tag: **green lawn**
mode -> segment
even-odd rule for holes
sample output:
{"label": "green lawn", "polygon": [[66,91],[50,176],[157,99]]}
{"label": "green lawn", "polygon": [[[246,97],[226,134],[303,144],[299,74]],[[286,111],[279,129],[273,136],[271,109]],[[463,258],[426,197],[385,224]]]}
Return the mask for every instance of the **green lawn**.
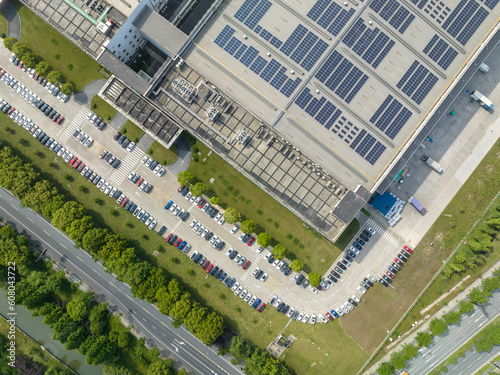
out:
{"label": "green lawn", "polygon": [[6,19],[3,13],[1,11],[0,13],[0,33],[7,35],[8,31],[8,27]]}
{"label": "green lawn", "polygon": [[173,145],[169,148],[171,149],[166,149],[166,148],[156,141],[155,140],[149,149],[148,148],[147,154],[154,158],[158,162],[163,165],[171,165],[177,160],[178,154],[177,146]]}
{"label": "green lawn", "polygon": [[145,132],[141,129],[139,127],[129,120],[127,120],[127,121],[124,125],[120,130],[121,134],[126,134],[127,138],[131,140],[132,141],[137,142],[141,138],[144,133]]}
{"label": "green lawn", "polygon": [[78,47],[41,19],[28,8],[17,1],[16,6],[20,15],[22,28],[21,35],[21,43],[25,44],[44,60],[48,62],[55,70],[61,71],[67,80],[73,81],[76,85],[77,91],[81,91],[88,83],[97,79],[105,78],[99,71],[101,68],[99,64]]}
{"label": "green lawn", "polygon": [[[341,250],[331,242],[315,231],[259,187],[253,183],[220,157],[212,152],[209,156],[210,149],[198,141],[192,148],[193,152],[193,157],[188,170],[194,174],[197,180],[204,181],[206,188],[205,194],[210,197],[215,195],[220,197],[219,205],[224,208],[233,207],[240,211],[245,219],[253,219],[257,226],[257,233],[265,231],[273,237],[273,245],[280,243],[289,250],[291,259],[297,258],[303,260],[305,272],[313,271],[322,274],[330,267],[334,259],[340,254]],[[209,181],[213,177],[214,181],[211,185]]]}
{"label": "green lawn", "polygon": [[342,249],[346,247],[348,245],[359,230],[360,225],[357,219],[353,219],[353,220],[339,237],[335,243],[338,248]]}
{"label": "green lawn", "polygon": [[96,114],[106,121],[108,122],[116,115],[117,111],[117,110],[96,94],[92,99],[91,102],[91,110]]}

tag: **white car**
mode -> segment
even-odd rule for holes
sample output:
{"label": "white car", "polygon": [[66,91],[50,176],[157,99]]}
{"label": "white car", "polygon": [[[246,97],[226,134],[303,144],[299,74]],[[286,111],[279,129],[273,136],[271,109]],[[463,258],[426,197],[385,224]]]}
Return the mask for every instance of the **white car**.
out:
{"label": "white car", "polygon": [[350,310],[352,311],[354,307],[348,302],[345,302],[345,306]]}
{"label": "white car", "polygon": [[199,202],[200,202],[201,198],[200,196],[199,196],[197,197],[196,197],[194,202],[197,206]]}
{"label": "white car", "polygon": [[300,313],[297,318],[297,321],[302,321],[303,317],[304,317],[304,313]]}
{"label": "white car", "polygon": [[210,203],[208,202],[206,202],[202,209],[203,212],[206,212],[210,206]]}
{"label": "white car", "polygon": [[351,298],[356,302],[359,303],[360,301],[360,300],[357,296],[353,295],[352,296]]}
{"label": "white car", "polygon": [[145,155],[142,160],[143,165],[144,164],[149,160],[149,156]]}
{"label": "white car", "polygon": [[253,305],[256,301],[257,300],[257,296],[253,296],[248,303],[250,304],[248,305]]}
{"label": "white car", "polygon": [[182,208],[176,216],[180,218],[181,216],[182,218],[182,216],[186,211],[183,209]]}
{"label": "white car", "polygon": [[247,294],[247,291],[244,289],[239,295],[239,296],[242,300]]}
{"label": "white car", "polygon": [[128,180],[131,181],[132,181],[133,177],[134,178],[136,174],[135,172],[131,172],[128,177]]}
{"label": "white car", "polygon": [[377,281],[371,274],[367,274],[367,278],[374,283]]}
{"label": "white car", "polygon": [[318,292],[318,290],[310,285],[309,288],[309,290],[313,292],[315,294],[319,293]]}
{"label": "white car", "polygon": [[335,309],[335,310],[339,316],[343,316],[344,314],[344,312],[339,308]]}
{"label": "white car", "polygon": [[222,217],[217,221],[219,225],[223,225],[225,223],[225,219]]}
{"label": "white car", "polygon": [[211,245],[215,244],[213,243],[219,238],[217,237],[219,236],[215,235],[210,239],[209,244]]}
{"label": "white car", "polygon": [[237,281],[231,288],[232,291],[234,292],[240,285]]}
{"label": "white car", "polygon": [[146,226],[149,226],[152,222],[154,219],[151,215],[150,218],[149,216],[145,223]]}
{"label": "white car", "polygon": [[159,163],[154,169],[153,173],[156,174],[158,174],[159,170],[160,172],[161,166]]}
{"label": "white car", "polygon": [[[253,271],[252,275],[255,276],[260,270],[258,267]],[[236,258],[239,257],[240,257],[241,260],[241,256],[239,253],[235,259],[236,262]]]}
{"label": "white car", "polygon": [[[234,259],[234,262],[237,263],[241,260],[242,256],[242,255],[238,253]],[[255,269],[258,270],[258,269],[259,268]]]}
{"label": "white car", "polygon": [[244,302],[248,302],[252,297],[253,296],[249,293],[245,296],[244,301]]}
{"label": "white car", "polygon": [[144,209],[142,209],[137,216],[138,219],[142,219],[142,218],[146,212]]}
{"label": "white car", "polygon": [[342,305],[341,304],[341,309],[342,309],[344,313],[348,314],[350,311],[346,306]]}
{"label": "white car", "polygon": [[239,230],[239,225],[237,224],[235,224],[231,230],[231,233],[234,234]]}
{"label": "white car", "polygon": [[101,189],[104,184],[106,181],[103,179],[102,179],[98,182],[97,187],[97,188]]}
{"label": "white car", "polygon": [[82,176],[86,174],[89,169],[89,167],[85,166],[83,170],[80,172]]}
{"label": "white car", "polygon": [[202,237],[204,237],[208,234],[209,230],[208,228],[204,228],[203,232],[202,233]]}
{"label": "white car", "polygon": [[215,217],[214,220],[217,221],[221,218],[222,218],[223,214],[220,210]]}
{"label": "white car", "polygon": [[178,206],[174,203],[173,203],[169,210],[169,211],[174,212],[177,207]]}
{"label": "white car", "polygon": [[373,228],[369,227],[367,229],[370,233],[375,234],[375,230]]}
{"label": "white car", "polygon": [[291,318],[292,314],[293,316],[294,311],[295,311],[293,307],[291,307],[287,314],[286,314],[288,318]]}
{"label": "white car", "polygon": [[243,291],[243,287],[240,285],[234,292],[235,295],[241,295],[239,294]]}
{"label": "white car", "polygon": [[191,196],[192,198],[192,193],[190,192],[188,192],[185,197],[186,200],[190,200]]}
{"label": "white car", "polygon": [[134,210],[133,214],[136,218],[142,210],[143,209],[139,206]]}
{"label": "white car", "polygon": [[311,315],[307,314],[303,317],[302,321],[303,323],[307,323],[310,317],[310,316]]}
{"label": "white car", "polygon": [[205,228],[202,224],[199,229],[198,229],[196,233],[199,235],[202,235],[205,229]]}
{"label": "white car", "polygon": [[165,175],[166,171],[164,168],[160,168],[159,172],[156,174],[160,177],[161,177]]}
{"label": "white car", "polygon": [[309,323],[314,325],[315,323],[316,325],[316,320],[317,316],[315,315],[313,315],[312,314],[311,319]]}
{"label": "white car", "polygon": [[149,226],[149,229],[152,230],[156,227],[157,223],[157,221],[153,219],[153,220]]}
{"label": "white car", "polygon": [[198,231],[201,226],[201,223],[199,222],[194,226],[193,230],[196,232]]}
{"label": "white car", "polygon": [[153,160],[152,158],[148,158],[147,162],[145,163],[146,167],[147,167],[149,168],[153,161]]}
{"label": "white car", "polygon": [[177,216],[180,211],[181,211],[181,207],[179,206],[177,206],[173,212],[174,216]]}
{"label": "white car", "polygon": [[324,323],[328,323],[329,321],[323,314],[319,314],[318,316],[320,320]]}
{"label": "white car", "polygon": [[117,188],[115,187],[112,189],[111,190],[109,194],[110,197],[113,197],[117,190]]}
{"label": "white car", "polygon": [[110,191],[112,190],[112,186],[110,185],[104,190],[104,194],[109,195]]}
{"label": "white car", "polygon": [[366,291],[363,287],[359,286],[357,286],[357,290],[364,294],[366,293]]}
{"label": "white car", "polygon": [[64,147],[63,147],[58,151],[57,156],[61,157],[66,151]]}
{"label": "white car", "polygon": [[142,191],[144,191],[144,190],[148,184],[148,183],[145,179],[141,185],[140,185],[139,189]]}
{"label": "white car", "polygon": [[134,149],[135,145],[135,143],[134,142],[130,142],[130,144],[126,147],[128,148],[126,148],[128,152],[130,152]]}
{"label": "white car", "polygon": [[[100,189],[103,193],[105,189],[110,185],[109,182],[106,182],[102,185],[101,185]],[[99,183],[97,186],[99,187]]]}
{"label": "white car", "polygon": [[196,219],[195,219],[191,222],[190,227],[193,228],[198,224],[196,223],[198,223]]}
{"label": "white car", "polygon": [[228,257],[229,257],[234,250],[233,248],[229,248],[225,255]]}
{"label": "white car", "polygon": [[279,261],[279,259],[277,264],[273,264],[275,263],[272,264],[278,269],[281,269],[284,264],[284,261],[283,260]]}

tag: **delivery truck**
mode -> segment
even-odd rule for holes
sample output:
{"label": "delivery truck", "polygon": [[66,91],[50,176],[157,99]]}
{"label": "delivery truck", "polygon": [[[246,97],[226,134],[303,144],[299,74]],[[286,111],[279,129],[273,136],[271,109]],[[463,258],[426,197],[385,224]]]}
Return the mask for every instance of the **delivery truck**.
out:
{"label": "delivery truck", "polygon": [[482,107],[489,111],[493,109],[494,106],[491,101],[477,90],[476,90],[469,96],[476,101],[478,101]]}
{"label": "delivery truck", "polygon": [[435,161],[431,158],[427,156],[423,156],[421,159],[421,160],[435,171],[440,174],[443,172],[443,169],[440,164]]}
{"label": "delivery truck", "polygon": [[428,211],[426,209],[415,197],[411,197],[408,202],[421,214],[423,215],[424,214]]}

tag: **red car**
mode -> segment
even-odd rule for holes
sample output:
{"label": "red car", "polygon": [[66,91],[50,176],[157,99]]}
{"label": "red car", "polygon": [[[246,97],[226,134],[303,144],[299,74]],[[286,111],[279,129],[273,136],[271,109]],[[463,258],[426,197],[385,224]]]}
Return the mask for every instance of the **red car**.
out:
{"label": "red car", "polygon": [[120,205],[123,207],[129,202],[129,199],[127,198],[125,198]]}
{"label": "red car", "polygon": [[73,165],[74,170],[75,169],[79,167],[78,166],[81,164],[81,160],[77,160]]}
{"label": "red car", "polygon": [[137,188],[138,187],[144,182],[144,178],[141,177],[136,183]]}
{"label": "red car", "polygon": [[251,246],[255,243],[256,239],[254,236],[252,236],[247,243],[247,246]]}
{"label": "red car", "polygon": [[166,238],[165,240],[168,242],[172,239],[173,235],[173,233],[170,233]]}
{"label": "red car", "polygon": [[407,246],[403,246],[403,249],[407,251],[408,253],[413,254],[413,250]]}
{"label": "red car", "polygon": [[116,141],[117,139],[118,141],[118,139],[121,135],[121,133],[119,132],[117,132],[114,137],[113,139]]}
{"label": "red car", "polygon": [[178,193],[181,193],[184,188],[184,187],[182,184],[177,190]]}
{"label": "red car", "polygon": [[395,258],[394,261],[395,263],[402,267],[403,265],[404,267],[404,262],[402,262],[399,258]]}
{"label": "red car", "polygon": [[179,238],[178,239],[174,244],[175,247],[178,247],[179,245],[182,241],[182,240],[183,239]]}
{"label": "red car", "polygon": [[18,68],[22,68],[24,65],[22,61],[20,61],[18,65]]}
{"label": "red car", "polygon": [[13,106],[12,108],[9,109],[6,114],[9,116],[16,110]]}
{"label": "red car", "polygon": [[206,272],[207,274],[211,272],[214,267],[214,266],[215,265],[211,264],[206,268]]}
{"label": "red car", "polygon": [[63,117],[65,116],[61,116],[57,119],[56,123],[59,125],[63,122],[65,118]]}
{"label": "red car", "polygon": [[39,76],[39,74],[34,74],[36,75],[32,78],[35,80],[38,80]]}
{"label": "red car", "polygon": [[206,202],[205,200],[201,199],[198,204],[198,208],[200,208],[200,209],[204,206]]}
{"label": "red car", "polygon": [[5,70],[1,69],[0,70],[0,78],[5,74]]}
{"label": "red car", "polygon": [[386,271],[386,273],[392,280],[394,278],[394,274],[389,271]]}
{"label": "red car", "polygon": [[69,163],[69,164],[73,166],[78,159],[76,156],[74,156]]}
{"label": "red car", "polygon": [[241,267],[245,270],[251,265],[251,261],[249,260],[245,261],[247,262]]}
{"label": "red car", "polygon": [[335,320],[334,319],[330,313],[328,312],[325,313],[325,314],[327,318],[331,321]]}
{"label": "red car", "polygon": [[259,312],[263,312],[266,306],[265,302],[264,304],[263,302],[258,309],[257,311]]}
{"label": "red car", "polygon": [[206,270],[208,266],[209,267],[210,265],[210,261],[207,260],[202,266],[202,268]]}

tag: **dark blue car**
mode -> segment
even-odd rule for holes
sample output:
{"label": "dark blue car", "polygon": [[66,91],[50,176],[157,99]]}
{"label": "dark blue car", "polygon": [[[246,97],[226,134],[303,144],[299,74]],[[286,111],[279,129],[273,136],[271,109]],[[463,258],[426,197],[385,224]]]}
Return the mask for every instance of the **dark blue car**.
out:
{"label": "dark blue car", "polygon": [[179,244],[178,249],[181,250],[185,247],[187,243],[186,241],[183,241]]}
{"label": "dark blue car", "polygon": [[173,204],[173,200],[170,200],[165,206],[164,208],[168,210],[172,205]]}
{"label": "dark blue car", "polygon": [[339,318],[339,314],[333,309],[329,312],[337,318]]}
{"label": "dark blue car", "polygon": [[234,286],[235,280],[236,282],[235,278],[233,278],[227,283],[227,287],[228,287],[230,288],[233,284]]}
{"label": "dark blue car", "polygon": [[363,250],[362,249],[361,245],[356,242],[353,242],[352,245],[359,250]]}
{"label": "dark blue car", "polygon": [[210,275],[214,276],[216,274],[219,269],[218,265],[217,267],[216,265],[214,268],[210,273]]}
{"label": "dark blue car", "polygon": [[259,306],[262,301],[260,300],[262,299],[257,299],[257,300],[253,305],[252,307],[255,309]]}
{"label": "dark blue car", "polygon": [[225,273],[224,273],[220,276],[219,280],[222,281],[226,278],[227,274]]}
{"label": "dark blue car", "polygon": [[398,271],[392,267],[390,265],[388,268],[392,273],[397,274]]}

